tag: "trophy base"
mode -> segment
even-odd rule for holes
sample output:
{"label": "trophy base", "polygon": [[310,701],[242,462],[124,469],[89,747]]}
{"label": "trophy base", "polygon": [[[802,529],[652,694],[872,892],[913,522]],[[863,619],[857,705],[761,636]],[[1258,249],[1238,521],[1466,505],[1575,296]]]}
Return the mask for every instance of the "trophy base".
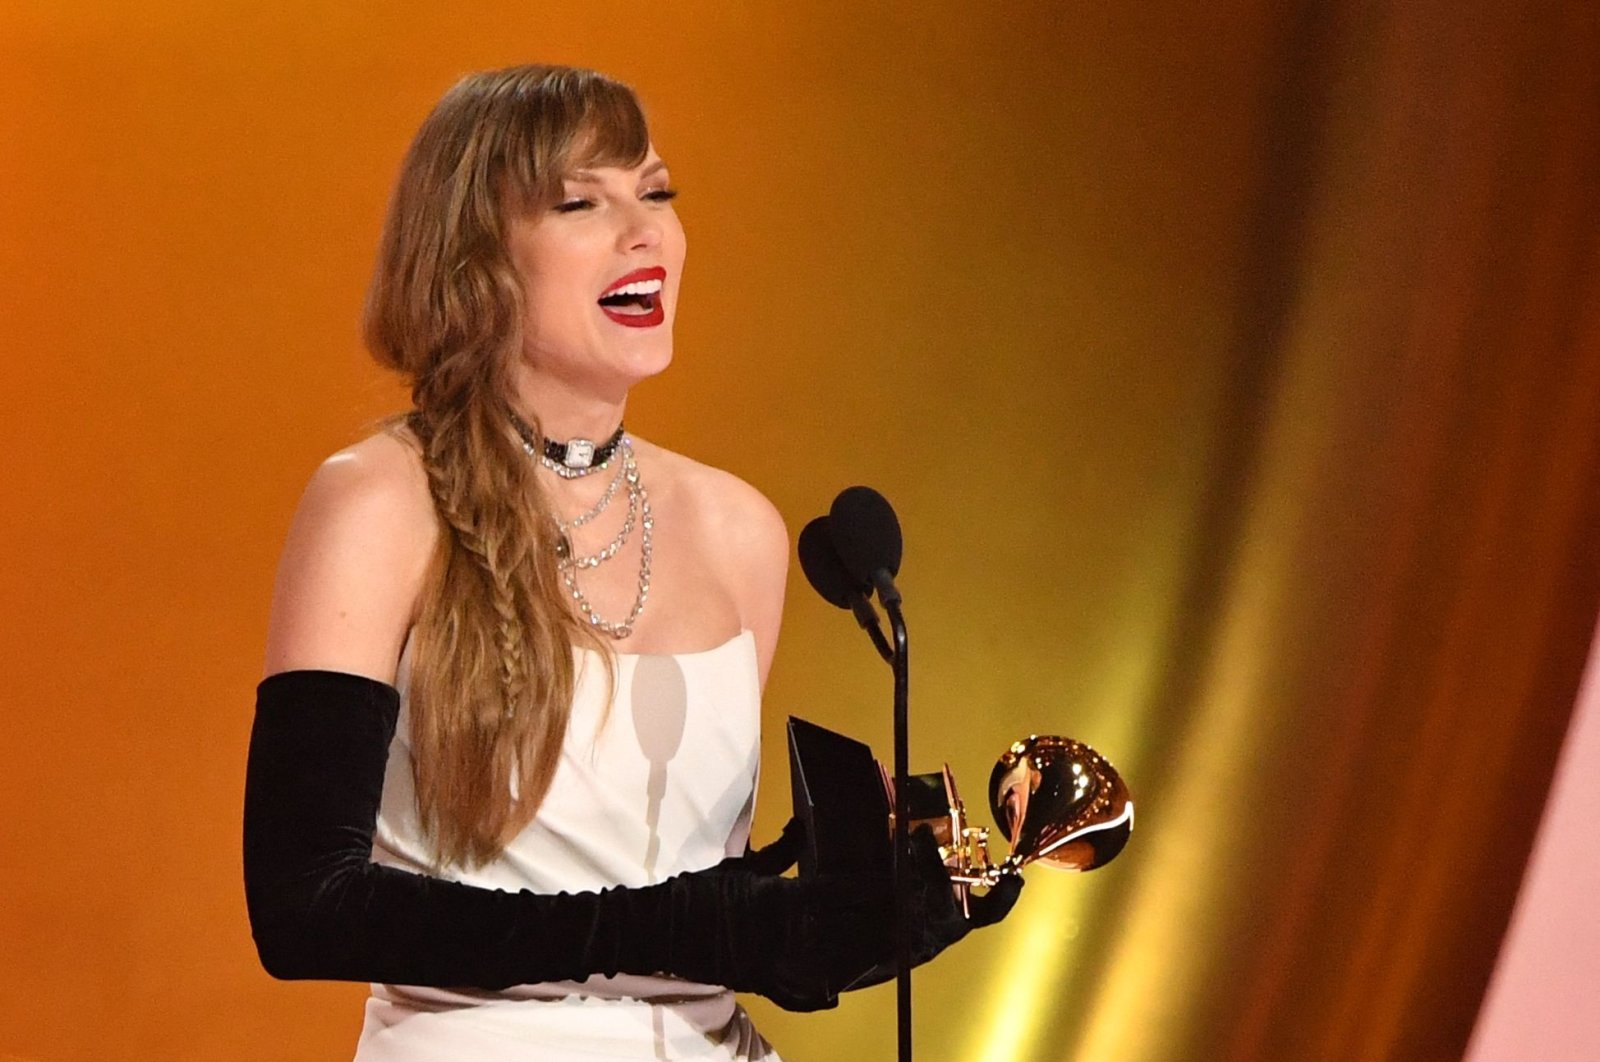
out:
{"label": "trophy base", "polygon": [[[797,717],[790,717],[788,726],[791,784],[795,814],[805,826],[806,843],[800,852],[800,874],[889,874],[894,818],[891,776],[866,744]],[[991,885],[997,880],[986,858],[987,830],[968,828],[951,772],[946,766],[942,771],[909,776],[907,798],[909,831],[926,826],[932,833],[951,872],[953,890],[965,914],[969,885]],[[977,845],[977,866],[970,854]]]}
{"label": "trophy base", "polygon": [[789,717],[788,742],[793,810],[805,827],[805,843],[800,851],[799,868],[802,877],[820,874],[889,874],[890,850],[885,824],[890,822],[891,806],[882,770],[868,745],[797,717]]}

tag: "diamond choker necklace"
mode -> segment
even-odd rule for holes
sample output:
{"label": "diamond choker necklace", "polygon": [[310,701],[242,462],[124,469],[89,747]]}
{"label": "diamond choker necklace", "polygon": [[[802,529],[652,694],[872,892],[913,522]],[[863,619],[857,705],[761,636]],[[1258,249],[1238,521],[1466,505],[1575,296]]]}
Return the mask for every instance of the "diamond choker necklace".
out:
{"label": "diamond choker necklace", "polygon": [[509,416],[527,451],[533,456],[537,456],[543,466],[566,478],[580,478],[606,469],[624,437],[624,426],[620,424],[613,434],[603,443],[597,445],[591,439],[575,438],[563,443],[547,438],[542,438],[512,410]]}

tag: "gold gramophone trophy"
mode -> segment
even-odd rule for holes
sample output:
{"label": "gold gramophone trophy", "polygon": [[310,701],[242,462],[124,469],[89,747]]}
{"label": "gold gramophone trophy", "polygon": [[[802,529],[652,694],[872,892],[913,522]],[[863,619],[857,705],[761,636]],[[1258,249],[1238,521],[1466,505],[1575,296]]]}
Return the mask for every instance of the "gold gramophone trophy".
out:
{"label": "gold gramophone trophy", "polygon": [[[1124,848],[1133,827],[1133,804],[1126,786],[1116,769],[1090,746],[1066,737],[1034,735],[1012,744],[998,760],[990,776],[989,799],[994,820],[1009,844],[1009,855],[995,863],[988,850],[989,828],[970,824],[948,763],[936,774],[913,776],[910,826],[931,828],[963,905],[970,887],[988,887],[1034,863],[1071,871],[1086,871],[1106,864]],[[942,800],[943,807],[934,807],[932,800]]]}
{"label": "gold gramophone trophy", "polygon": [[[1037,735],[1014,743],[999,759],[990,775],[990,810],[1009,847],[1009,855],[996,863],[988,851],[988,828],[970,824],[948,763],[938,772],[909,776],[908,828],[926,826],[932,831],[963,906],[971,887],[987,888],[1035,863],[1073,871],[1090,870],[1108,863],[1125,846],[1133,826],[1133,805],[1127,787],[1114,767],[1091,747],[1069,738]],[[891,778],[866,745],[796,717],[789,718],[789,740],[794,806],[807,827],[807,845],[801,855],[801,873],[880,866],[887,858],[883,824],[893,825]]]}

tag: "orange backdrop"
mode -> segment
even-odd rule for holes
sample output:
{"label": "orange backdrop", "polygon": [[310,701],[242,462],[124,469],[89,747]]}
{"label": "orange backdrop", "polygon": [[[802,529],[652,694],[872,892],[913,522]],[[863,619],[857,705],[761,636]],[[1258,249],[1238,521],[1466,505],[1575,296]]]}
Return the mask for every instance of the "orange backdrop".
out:
{"label": "orange backdrop", "polygon": [[[1460,1051],[1494,959],[1595,617],[1600,328],[1593,207],[1600,191],[1600,31],[1587,0],[1512,10],[1473,0],[1132,5],[405,2],[359,5],[14,0],[0,9],[0,417],[9,549],[0,573],[0,1051],[29,1061],[339,1059],[351,1051],[364,986],[274,983],[254,962],[238,865],[242,770],[274,557],[299,490],[314,464],[404,398],[360,353],[355,322],[387,191],[406,141],[432,102],[461,71],[534,59],[595,65],[638,86],[679,185],[691,250],[673,371],[635,394],[629,422],[643,434],[751,479],[798,528],[848,482],[874,483],[896,503],[910,539],[903,580],[915,638],[913,766],[951,762],[976,805],[993,757],[1029,730],[1091,741],[1124,770],[1139,800],[1139,832],[1118,862],[1085,878],[1036,872],[1015,915],[917,974],[919,1057],[931,1060],[1445,1059]],[[759,836],[787,815],[781,718],[795,711],[888,748],[887,677],[846,617],[815,600],[796,574],[773,678]],[[794,1061],[892,1056],[893,992],[880,987],[810,1017],[751,1003],[767,1035]]]}

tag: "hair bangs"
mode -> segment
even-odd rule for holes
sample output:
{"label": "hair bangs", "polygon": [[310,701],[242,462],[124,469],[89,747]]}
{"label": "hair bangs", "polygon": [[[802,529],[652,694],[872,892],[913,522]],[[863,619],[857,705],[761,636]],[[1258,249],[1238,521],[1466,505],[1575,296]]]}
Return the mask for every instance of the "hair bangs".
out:
{"label": "hair bangs", "polygon": [[507,145],[503,191],[509,202],[529,211],[549,208],[561,199],[563,178],[574,170],[602,166],[635,167],[647,157],[650,142],[647,121],[637,98],[628,86],[595,72],[563,69],[548,74],[540,83],[518,94],[519,115]]}

